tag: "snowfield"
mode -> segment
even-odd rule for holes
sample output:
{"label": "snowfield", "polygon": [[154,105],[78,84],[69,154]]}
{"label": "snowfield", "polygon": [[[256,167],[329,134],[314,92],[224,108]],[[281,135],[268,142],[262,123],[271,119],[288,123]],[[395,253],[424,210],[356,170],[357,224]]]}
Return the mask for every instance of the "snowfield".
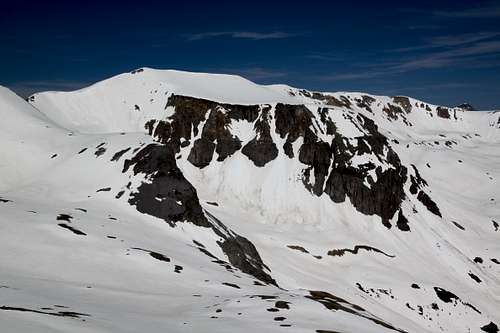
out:
{"label": "snowfield", "polygon": [[312,92],[283,85],[262,86],[236,76],[141,68],[103,81],[75,92],[47,92],[35,94],[26,101],[0,86],[0,332],[319,332],[365,333],[394,332],[498,332],[500,310],[500,112],[474,112],[434,105],[404,96],[392,97],[343,92],[333,93]]}

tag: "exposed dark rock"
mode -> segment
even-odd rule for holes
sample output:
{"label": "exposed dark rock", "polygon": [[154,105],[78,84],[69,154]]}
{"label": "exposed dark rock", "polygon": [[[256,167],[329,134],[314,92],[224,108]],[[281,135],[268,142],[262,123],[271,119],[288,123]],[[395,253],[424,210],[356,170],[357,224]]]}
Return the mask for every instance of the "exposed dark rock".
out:
{"label": "exposed dark rock", "polygon": [[72,216],[68,214],[59,214],[56,218],[56,220],[60,221],[64,221],[71,222]]}
{"label": "exposed dark rock", "polygon": [[228,110],[228,117],[231,119],[240,120],[244,120],[248,122],[252,123],[257,120],[261,107],[262,106],[256,105],[238,105],[222,104],[222,107]]}
{"label": "exposed dark rock", "polygon": [[111,188],[109,187],[105,187],[107,188],[102,188],[97,190],[96,192],[107,192],[111,191]]}
{"label": "exposed dark rock", "polygon": [[356,99],[356,103],[358,107],[363,108],[372,113],[373,113],[373,111],[371,107],[372,103],[376,101],[375,98],[374,98],[370,96],[364,95],[360,98],[362,99]]}
{"label": "exposed dark rock", "polygon": [[123,173],[133,166],[134,174],[142,173],[151,176],[152,183],[142,183],[138,188],[136,193],[131,193],[129,203],[136,206],[136,208],[139,212],[155,216],[164,220],[173,226],[177,222],[187,220],[199,226],[211,227],[204,215],[195,190],[193,186],[187,181],[176,164],[173,148],[169,145],[164,145],[150,144],[141,150],[133,157],[129,160],[125,160]]}
{"label": "exposed dark rock", "polygon": [[499,331],[498,327],[495,323],[491,322],[490,323],[486,325],[481,327],[481,330],[488,333],[498,333]]}
{"label": "exposed dark rock", "polygon": [[276,301],[275,303],[275,307],[279,309],[290,309],[289,302],[284,301],[280,300],[281,301]]}
{"label": "exposed dark rock", "polygon": [[127,152],[131,149],[129,146],[128,148],[121,150],[115,153],[112,158],[111,161],[117,161]]}
{"label": "exposed dark rock", "polygon": [[418,194],[417,199],[431,212],[436,215],[440,217],[442,217],[441,213],[435,202],[425,193],[425,192],[421,191]]}
{"label": "exposed dark rock", "polygon": [[[367,134],[356,139],[358,144],[354,147],[336,131],[336,126],[327,113],[332,112],[327,108],[319,109],[320,119],[315,119],[310,110],[303,105],[289,105],[278,103],[274,112],[277,135],[287,139],[282,149],[289,158],[295,158],[292,145],[301,136],[305,141],[299,151],[298,159],[309,167],[304,170],[303,183],[310,191],[319,196],[324,192],[328,194],[334,202],[342,202],[349,198],[358,211],[368,215],[379,214],[386,226],[390,227],[389,221],[398,210],[404,197],[403,185],[406,179],[406,168],[402,166],[396,153],[391,149],[385,136],[381,135],[373,121],[360,114],[353,123]],[[229,105],[191,97],[171,95],[166,105],[175,107],[174,114],[165,121],[149,121],[146,125],[148,132],[159,142],[170,145],[176,154],[186,142],[197,136],[201,122],[205,121],[201,134],[190,151],[188,159],[193,165],[203,168],[213,161],[213,151],[218,153],[217,161],[222,161],[239,150],[258,166],[263,166],[276,158],[279,152],[270,134],[271,107],[266,105]],[[365,184],[365,178],[369,183],[374,181],[367,174],[376,167],[371,163],[356,167],[349,167],[349,161],[355,154],[374,154],[381,160],[385,160],[394,167],[384,171],[376,169],[377,181],[368,188]],[[256,136],[242,147],[239,139],[231,133],[229,124],[234,120],[243,120],[254,123]],[[305,96],[325,101],[332,105],[349,108],[352,103],[345,96],[335,97],[329,95],[304,91]],[[331,145],[319,139],[314,130],[325,131],[316,125],[320,122],[324,124],[328,135],[335,135]],[[356,102],[369,106],[375,100],[369,96],[365,96]],[[400,107],[391,106],[394,112],[404,112]],[[404,99],[395,99],[404,106],[408,106]],[[336,161],[332,171],[328,174],[332,160]],[[405,223],[400,223],[401,228]]]}
{"label": "exposed dark rock", "polygon": [[275,110],[275,115],[276,133],[280,135],[281,138],[287,138],[287,142],[293,143],[300,137],[304,137],[306,132],[311,130],[309,128],[312,124],[313,115],[309,109],[303,105],[292,105],[277,103]]}
{"label": "exposed dark rock", "polygon": [[308,298],[318,302],[322,304],[326,308],[333,311],[341,311],[346,312],[350,314],[364,318],[372,322],[385,328],[393,330],[402,333],[406,333],[406,331],[397,328],[390,324],[370,315],[361,307],[357,305],[351,303],[339,297],[333,295],[327,292],[321,291],[310,291],[310,295],[306,296]]}
{"label": "exposed dark rock", "polygon": [[[216,106],[211,111],[202,131],[201,138],[213,142],[217,141],[217,145],[214,144],[215,150],[219,156],[217,160],[222,161],[233,154],[241,148],[241,142],[238,137],[232,135],[229,129],[231,118],[226,115],[221,109],[230,108],[226,105],[225,107],[220,106]],[[213,149],[211,148],[213,153]]]}
{"label": "exposed dark rock", "polygon": [[273,160],[278,156],[278,150],[272,139],[270,132],[269,117],[270,117],[269,113],[270,107],[264,107],[261,112],[260,118],[255,123],[254,128],[256,132],[256,137],[247,143],[242,149],[242,153],[250,159],[256,166],[261,167]]}
{"label": "exposed dark rock", "polygon": [[241,289],[238,285],[231,283],[224,282],[221,284],[237,289]]}
{"label": "exposed dark rock", "polygon": [[328,175],[328,171],[331,163],[331,156],[332,154],[329,143],[319,141],[318,142],[308,143],[304,143],[301,147],[299,151],[299,160],[303,163],[312,167],[314,171],[315,183],[312,187],[313,193],[319,196],[323,193],[324,189],[324,184],[325,180]]}
{"label": "exposed dark rock", "polygon": [[19,307],[1,306],[0,305],[0,310],[9,311],[30,312],[39,314],[43,314],[52,316],[61,317],[67,317],[74,318],[87,317],[91,315],[81,313],[69,311],[50,312],[31,309]]}
{"label": "exposed dark rock", "polygon": [[192,164],[197,167],[202,168],[209,165],[212,159],[215,148],[215,144],[207,139],[202,138],[196,140],[193,147],[190,152],[188,157],[188,161]]}
{"label": "exposed dark rock", "polygon": [[450,119],[450,116],[448,108],[443,107],[439,106],[437,108],[437,113],[438,117],[444,118],[446,119]]}
{"label": "exposed dark rock", "polygon": [[102,155],[106,152],[106,149],[103,147],[101,147],[97,149],[94,154],[97,156],[95,157],[98,157]]}
{"label": "exposed dark rock", "polygon": [[[384,223],[391,219],[399,208],[402,201],[405,197],[403,187],[406,177],[406,168],[400,165],[398,169],[388,169],[382,172],[380,167],[376,167],[377,181],[369,188],[363,183],[366,176],[366,171],[361,170],[346,166],[338,166],[331,171],[325,187],[325,191],[334,202],[344,202],[347,195],[350,198],[351,202],[357,210],[366,215],[377,215],[381,217]],[[338,160],[335,157],[334,161]]]}
{"label": "exposed dark rock", "polygon": [[[424,186],[428,186],[428,184],[421,176],[418,170],[415,165],[411,164],[412,168],[414,171],[415,175],[414,180],[416,184],[420,187]],[[413,179],[413,176],[412,177]]]}
{"label": "exposed dark rock", "polygon": [[152,257],[156,259],[161,261],[170,262],[170,259],[162,254],[156,252],[150,251],[149,254]]}
{"label": "exposed dark rock", "polygon": [[[380,216],[384,225],[390,227],[389,221],[399,209],[402,201],[405,197],[403,186],[407,178],[407,169],[402,165],[397,155],[388,144],[387,138],[380,134],[377,127],[371,119],[358,114],[358,119],[362,130],[368,133],[364,137],[357,137],[357,148],[350,144],[348,140],[338,133],[334,136],[331,146],[334,155],[331,172],[326,182],[324,192],[328,194],[333,202],[344,202],[348,196],[355,208],[363,214]],[[361,165],[357,167],[350,166],[349,160],[360,152],[373,154],[381,160],[385,159],[392,167],[384,171],[379,167],[369,164]],[[375,183],[368,175],[368,171],[375,169],[377,179]],[[371,187],[366,186],[365,179],[372,180]],[[383,151],[387,151],[386,156]]]}
{"label": "exposed dark rock", "polygon": [[337,128],[335,124],[331,119],[329,115],[330,109],[328,108],[320,108],[319,107],[318,112],[320,115],[320,119],[322,123],[326,125],[326,134],[329,135],[333,135],[337,132]]}
{"label": "exposed dark rock", "polygon": [[167,102],[166,107],[171,106],[175,107],[175,113],[169,118],[169,122],[160,122],[155,129],[154,137],[161,143],[170,143],[173,147],[176,153],[179,150],[181,139],[190,140],[192,136],[198,136],[198,125],[206,119],[206,114],[208,110],[215,107],[216,103],[207,100],[187,97],[178,95],[171,95]]}
{"label": "exposed dark rock", "polygon": [[417,285],[419,284],[414,283],[410,286],[415,289],[419,289],[421,288]]}
{"label": "exposed dark rock", "polygon": [[256,166],[261,167],[265,166],[269,162],[275,159],[278,155],[278,150],[274,142],[270,141],[265,141],[261,140],[253,139],[244,146],[241,152],[248,157]]}
{"label": "exposed dark rock", "polygon": [[237,151],[241,149],[242,145],[241,146],[241,141],[236,137],[230,136],[232,137],[225,137],[217,139],[217,144],[215,150],[218,155],[217,161],[223,161],[228,157],[232,155]]}
{"label": "exposed dark rock", "polygon": [[75,234],[78,235],[82,235],[86,236],[87,234],[69,225],[62,223],[60,223],[57,225],[63,228],[67,229],[71,231]]}
{"label": "exposed dark rock", "polygon": [[[197,98],[175,95],[170,95],[166,107],[171,106],[175,108],[172,116],[165,120],[147,122],[145,126],[149,133],[159,142],[168,146],[172,150],[174,155],[181,149],[188,146],[190,141],[197,137],[189,153],[188,159],[193,165],[202,168],[213,162],[214,150],[218,155],[217,160],[222,161],[239,150],[257,166],[264,166],[278,156],[279,152],[270,133],[270,124],[274,114],[276,133],[282,138],[287,138],[282,149],[289,158],[295,158],[292,144],[301,136],[305,143],[299,148],[299,160],[308,166],[303,171],[303,180],[305,187],[318,196],[327,193],[334,202],[343,202],[348,198],[357,210],[363,214],[380,216],[385,226],[391,227],[390,221],[399,210],[398,227],[402,230],[409,229],[406,218],[400,210],[401,204],[405,197],[403,187],[407,178],[407,168],[401,164],[398,156],[391,148],[386,137],[381,134],[373,121],[361,114],[354,116],[346,113],[344,117],[351,120],[356,127],[365,134],[357,138],[349,139],[339,134],[328,113],[336,110],[325,108],[318,109],[319,119],[304,105],[289,105],[278,103],[273,114],[269,105],[238,105],[224,104]],[[241,140],[231,133],[231,121],[253,121],[256,136],[242,147]],[[326,94],[305,92],[300,93],[338,107],[350,108],[352,102],[344,96],[334,97]],[[350,162],[354,155],[370,154],[383,163],[389,164],[389,168],[376,167],[372,162],[353,167]],[[411,107],[407,98],[395,96],[395,103],[402,106],[389,105],[389,114],[397,115],[406,113]],[[371,96],[364,96],[355,102],[368,110],[374,101]],[[333,136],[331,144],[320,140],[316,132],[326,130],[326,134]],[[183,209],[172,203],[168,208],[172,215],[179,216],[184,214]],[[158,187],[157,205],[167,205]],[[368,172],[374,172],[377,178],[369,176]],[[200,135],[199,125],[205,121]],[[420,176],[415,176],[415,181],[418,185]],[[355,140],[356,145],[348,140]]]}
{"label": "exposed dark rock", "polygon": [[475,282],[480,283],[482,282],[480,278],[476,275],[471,272],[468,273],[468,274]]}
{"label": "exposed dark rock", "polygon": [[452,293],[442,288],[436,287],[434,287],[434,290],[439,299],[446,303],[449,303],[453,301],[454,300],[459,300],[459,297]]}
{"label": "exposed dark rock", "polygon": [[245,273],[249,274],[264,282],[276,285],[275,280],[270,277],[263,269],[268,269],[263,263],[254,245],[244,237],[235,234],[233,237],[228,238],[219,244],[223,251],[228,257],[230,263]]}
{"label": "exposed dark rock", "polygon": [[474,260],[475,263],[483,263],[483,259],[480,257],[475,257]]}
{"label": "exposed dark rock", "polygon": [[467,103],[463,103],[461,104],[456,106],[455,108],[459,108],[465,111],[477,111],[471,104]]}
{"label": "exposed dark rock", "polygon": [[446,303],[455,303],[459,302],[475,311],[476,312],[480,314],[482,313],[479,310],[469,303],[463,301],[456,295],[442,288],[437,287],[433,287],[436,294],[440,300]]}
{"label": "exposed dark rock", "polygon": [[223,251],[228,257],[229,261],[232,265],[266,283],[275,284],[274,280],[263,270],[267,268],[263,263],[254,245],[245,238],[232,232],[211,214],[202,209],[195,189],[185,178],[177,166],[172,145],[164,145],[150,144],[140,151],[131,159],[125,161],[123,173],[133,166],[134,174],[141,173],[148,175],[150,182],[142,183],[137,189],[137,193],[132,193],[128,203],[135,206],[138,211],[161,218],[173,226],[178,222],[187,221],[199,226],[211,228],[223,241],[218,242]]}
{"label": "exposed dark rock", "polygon": [[381,250],[378,249],[370,246],[364,245],[357,245],[352,249],[343,248],[345,249],[335,249],[328,251],[327,255],[334,256],[342,256],[346,253],[357,254],[359,250],[364,250],[369,252],[371,251],[382,254],[388,257],[392,258],[396,257],[394,255],[390,255]]}
{"label": "exposed dark rock", "polygon": [[129,73],[133,74],[136,74],[144,71],[144,70],[143,68],[139,68],[139,69],[134,70]]}
{"label": "exposed dark rock", "polygon": [[326,102],[327,105],[329,105],[337,107],[347,108],[351,108],[351,102],[344,96],[340,96],[340,99],[335,98],[337,97],[321,93],[315,92],[308,96],[309,97]]}
{"label": "exposed dark rock", "polygon": [[453,224],[458,228],[462,230],[465,230],[465,228],[457,222],[456,221],[452,221]]}
{"label": "exposed dark rock", "polygon": [[397,120],[399,117],[400,116],[404,114],[404,110],[400,107],[395,105],[389,104],[387,104],[383,109],[387,116],[390,120]]}
{"label": "exposed dark rock", "polygon": [[410,227],[409,227],[407,218],[403,215],[402,209],[400,209],[399,211],[397,223],[398,230],[399,229],[402,231],[410,231]]}
{"label": "exposed dark rock", "polygon": [[411,112],[412,108],[412,106],[410,102],[408,97],[400,96],[396,96],[392,98],[394,103],[395,103],[401,106],[407,113]]}
{"label": "exposed dark rock", "polygon": [[[218,155],[217,161],[222,161],[241,149],[241,140],[230,133],[229,126],[232,120],[245,120],[253,123],[258,117],[261,107],[257,105],[236,105],[224,104],[197,98],[176,95],[172,95],[166,105],[175,107],[175,113],[166,121],[149,121],[145,126],[149,133],[161,143],[167,143],[173,146],[175,152],[189,144],[189,140],[198,135],[198,126],[202,121],[206,120],[201,136],[195,143],[190,153],[188,160],[196,166],[202,168],[209,164],[215,151]],[[256,143],[271,146],[272,140],[257,140],[246,149],[249,156],[255,156],[252,151]]]}
{"label": "exposed dark rock", "polygon": [[295,245],[287,245],[287,247],[291,249],[300,251],[304,253],[309,253],[309,251],[307,251],[304,247]]}

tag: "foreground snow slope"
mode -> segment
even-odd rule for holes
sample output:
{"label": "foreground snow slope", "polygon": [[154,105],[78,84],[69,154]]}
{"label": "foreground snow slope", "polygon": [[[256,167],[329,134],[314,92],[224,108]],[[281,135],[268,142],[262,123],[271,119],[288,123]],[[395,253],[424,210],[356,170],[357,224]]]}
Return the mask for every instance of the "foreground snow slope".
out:
{"label": "foreground snow slope", "polygon": [[0,123],[0,228],[0,324],[10,332],[224,332],[261,330],[272,332],[498,332],[500,300],[500,212],[499,199],[500,112],[474,112],[436,106],[410,98],[375,96],[359,93],[315,93],[282,85],[261,86],[234,76],[139,69],[74,92],[35,94],[27,103],[3,87],[0,91],[0,112],[5,122]]}

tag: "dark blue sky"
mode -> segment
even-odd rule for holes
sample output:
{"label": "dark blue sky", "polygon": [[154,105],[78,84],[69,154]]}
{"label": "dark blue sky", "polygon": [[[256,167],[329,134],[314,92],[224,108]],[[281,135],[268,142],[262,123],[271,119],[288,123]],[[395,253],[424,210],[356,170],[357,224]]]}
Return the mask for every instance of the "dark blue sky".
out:
{"label": "dark blue sky", "polygon": [[438,104],[453,105],[467,101],[479,108],[500,108],[500,1],[290,1],[100,1],[30,1],[0,1],[0,84],[8,86],[23,96],[42,90],[72,90],[120,73],[144,66],[162,68],[239,74],[259,83],[283,83],[314,90],[337,91],[359,91],[388,95],[405,94]]}

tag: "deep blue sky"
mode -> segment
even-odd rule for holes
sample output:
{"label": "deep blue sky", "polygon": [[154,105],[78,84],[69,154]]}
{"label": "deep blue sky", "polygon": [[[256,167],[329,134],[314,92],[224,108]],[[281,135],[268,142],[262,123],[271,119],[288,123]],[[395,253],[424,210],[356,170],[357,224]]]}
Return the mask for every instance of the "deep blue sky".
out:
{"label": "deep blue sky", "polygon": [[500,108],[500,1],[425,1],[270,1],[100,1],[16,1],[0,0],[0,84],[8,86],[23,96],[41,90],[72,90],[120,73],[144,66],[162,68],[239,74],[259,83],[284,83],[313,90],[336,91],[359,91],[388,95],[405,94],[438,104],[453,105],[467,101],[481,109]]}

